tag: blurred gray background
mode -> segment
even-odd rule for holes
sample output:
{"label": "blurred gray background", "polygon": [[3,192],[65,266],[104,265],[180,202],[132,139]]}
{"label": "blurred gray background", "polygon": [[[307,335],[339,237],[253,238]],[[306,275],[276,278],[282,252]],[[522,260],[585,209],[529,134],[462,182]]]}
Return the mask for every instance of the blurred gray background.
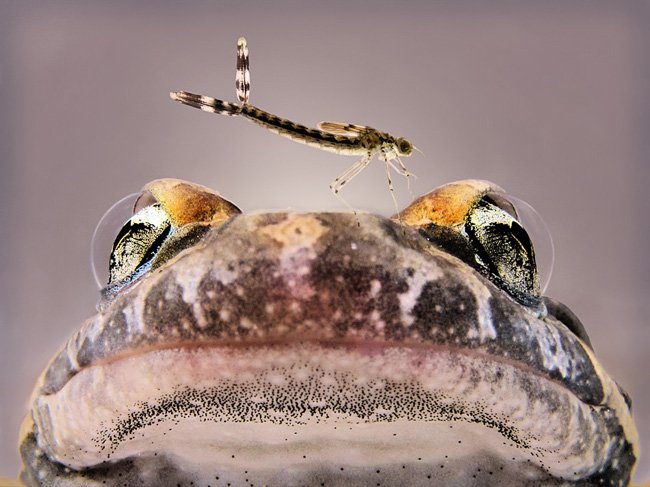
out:
{"label": "blurred gray background", "polygon": [[[0,415],[0,476],[17,474],[16,436],[33,382],[57,348],[93,310],[98,295],[89,264],[90,239],[97,221],[114,202],[157,177],[179,177],[215,188],[246,211],[262,209],[346,210],[330,192],[327,184],[354,160],[290,142],[241,120],[205,114],[169,101],[168,91],[182,89],[234,100],[234,53],[236,38],[246,34],[251,51],[252,102],[262,108],[311,126],[323,119],[367,124],[411,139],[423,152],[406,161],[417,177],[413,191],[416,196],[453,179],[489,178],[534,206],[547,222],[556,243],[556,266],[547,294],[566,302],[581,318],[605,367],[632,395],[645,453],[636,479],[650,478],[650,393],[648,376],[650,335],[646,306],[650,300],[650,213],[648,191],[650,180],[650,10],[648,2],[559,1],[327,2],[114,2],[0,1]],[[343,192],[353,207],[390,215],[393,210],[381,165],[374,163]],[[402,207],[411,199],[403,180],[395,180]]]}

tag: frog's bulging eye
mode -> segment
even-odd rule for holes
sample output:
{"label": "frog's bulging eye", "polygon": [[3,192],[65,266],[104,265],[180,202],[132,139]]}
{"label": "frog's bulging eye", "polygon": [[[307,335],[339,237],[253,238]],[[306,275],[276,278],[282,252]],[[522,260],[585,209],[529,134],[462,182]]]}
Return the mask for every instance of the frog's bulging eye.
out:
{"label": "frog's bulging eye", "polygon": [[466,216],[466,220],[461,230],[468,239],[475,252],[476,266],[519,301],[525,304],[538,304],[540,295],[540,290],[534,250],[531,240],[522,225],[511,214],[495,204],[492,199],[487,196],[477,201]]}
{"label": "frog's bulging eye", "polygon": [[431,242],[463,260],[486,276],[520,303],[531,306],[541,304],[540,279],[538,273],[536,250],[525,226],[529,222],[538,234],[544,262],[544,274],[542,283],[546,284],[550,278],[553,258],[553,249],[549,234],[539,215],[523,201],[507,196],[500,187],[488,182],[469,180],[445,185],[418,199],[399,215],[399,221],[417,228]]}
{"label": "frog's bulging eye", "polygon": [[109,268],[113,244],[117,235],[125,224],[134,214],[134,210],[136,205],[143,195],[143,191],[129,195],[123,198],[113,205],[102,217],[96,227],[92,238],[91,247],[91,265],[94,277],[97,284],[100,289],[104,287],[109,281]]}
{"label": "frog's bulging eye", "polygon": [[237,207],[208,188],[193,183],[172,179],[160,179],[147,184],[141,193],[132,194],[116,203],[101,219],[93,237],[92,256],[94,276],[102,290],[103,301],[108,301],[151,269],[161,265],[182,250],[193,245],[211,228],[220,225],[233,216],[242,212]]}
{"label": "frog's bulging eye", "polygon": [[555,253],[553,241],[549,229],[539,213],[529,204],[525,201],[511,195],[507,195],[506,198],[513,207],[515,211],[515,217],[528,234],[533,245],[541,292],[543,294],[547,289],[551,279],[555,260]]}
{"label": "frog's bulging eye", "polygon": [[148,190],[129,195],[116,203],[104,215],[97,226],[93,236],[91,252],[92,267],[97,284],[101,288],[132,280],[146,271],[164,242],[172,234],[172,226],[168,215]]}
{"label": "frog's bulging eye", "polygon": [[170,219],[158,203],[157,203],[138,210],[124,225],[115,239],[111,253],[109,269],[110,275],[108,283],[110,285],[142,273],[146,270],[167,238],[172,234],[172,228]]}

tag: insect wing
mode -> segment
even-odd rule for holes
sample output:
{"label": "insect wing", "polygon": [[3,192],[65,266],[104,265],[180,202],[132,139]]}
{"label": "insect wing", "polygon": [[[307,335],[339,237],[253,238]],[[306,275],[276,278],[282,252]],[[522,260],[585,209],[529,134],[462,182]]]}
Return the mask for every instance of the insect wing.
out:
{"label": "insect wing", "polygon": [[321,130],[336,135],[351,137],[358,137],[372,129],[370,127],[346,123],[324,121],[318,123],[317,127]]}

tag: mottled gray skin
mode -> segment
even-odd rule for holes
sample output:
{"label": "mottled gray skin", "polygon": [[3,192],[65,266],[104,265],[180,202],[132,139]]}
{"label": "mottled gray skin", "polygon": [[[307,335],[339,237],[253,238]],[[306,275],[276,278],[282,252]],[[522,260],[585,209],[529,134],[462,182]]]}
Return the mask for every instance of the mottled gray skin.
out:
{"label": "mottled gray skin", "polygon": [[[21,445],[24,481],[30,485],[66,486],[109,485],[628,485],[638,452],[636,432],[622,394],[595,359],[591,349],[543,307],[524,307],[460,260],[437,247],[414,230],[377,216],[328,213],[304,214],[277,213],[239,216],[209,232],[197,246],[186,250],[118,296],[103,312],[88,320],[53,359],[37,385]],[[236,374],[207,386],[186,384],[127,406],[128,414],[118,414],[95,431],[87,430],[88,444],[68,448],[54,409],[62,406],[55,397],[89,371],[103,370],[160,350],[183,354],[184,349],[223,356]],[[293,458],[296,449],[272,457],[273,469],[253,461],[236,464],[221,460],[193,465],[171,453],[164,437],[153,433],[146,449],[127,446],[134,437],[144,437],[159,423],[181,428],[187,418],[257,431],[272,445],[275,428],[293,427],[307,453]],[[378,428],[377,440],[390,449],[397,434],[414,435],[413,444],[424,441],[408,425],[440,431],[459,431],[458,441],[449,432],[422,448],[425,453],[393,462],[373,453],[364,458],[364,447],[346,445],[369,428]],[[309,434],[314,425],[350,430],[349,436],[337,436],[333,452],[321,450]],[[276,354],[299,359],[310,377],[296,380],[291,365],[277,360],[271,368],[260,363]],[[249,357],[262,357],[252,378],[238,376]],[[442,384],[424,371],[457,374],[458,383]],[[476,447],[466,438],[485,433],[495,448]],[[155,379],[141,376],[146,366],[132,369],[134,388]],[[235,445],[229,458],[246,458],[248,450]],[[92,391],[77,400],[96,409]],[[283,429],[276,441],[293,441]],[[317,389],[325,376],[334,386]],[[270,372],[282,375],[281,383],[274,382]],[[564,463],[572,463],[571,472],[562,471]],[[88,454],[102,461],[88,463]],[[554,416],[534,416],[548,410]]]}

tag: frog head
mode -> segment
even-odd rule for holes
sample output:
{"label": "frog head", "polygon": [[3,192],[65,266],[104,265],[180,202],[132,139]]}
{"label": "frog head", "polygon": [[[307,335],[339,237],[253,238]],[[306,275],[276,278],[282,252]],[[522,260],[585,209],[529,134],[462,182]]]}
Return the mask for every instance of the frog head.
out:
{"label": "frog head", "polygon": [[20,438],[24,481],[30,485],[67,486],[138,485],[580,485],[628,485],[638,453],[638,440],[627,397],[598,362],[582,325],[565,305],[541,295],[533,245],[502,189],[486,181],[463,181],[446,185],[418,199],[392,219],[370,214],[265,212],[246,214],[207,188],[178,180],[158,180],[148,185],[113,244],[109,282],[102,292],[99,313],[86,321],[53,358],[36,385]]}

